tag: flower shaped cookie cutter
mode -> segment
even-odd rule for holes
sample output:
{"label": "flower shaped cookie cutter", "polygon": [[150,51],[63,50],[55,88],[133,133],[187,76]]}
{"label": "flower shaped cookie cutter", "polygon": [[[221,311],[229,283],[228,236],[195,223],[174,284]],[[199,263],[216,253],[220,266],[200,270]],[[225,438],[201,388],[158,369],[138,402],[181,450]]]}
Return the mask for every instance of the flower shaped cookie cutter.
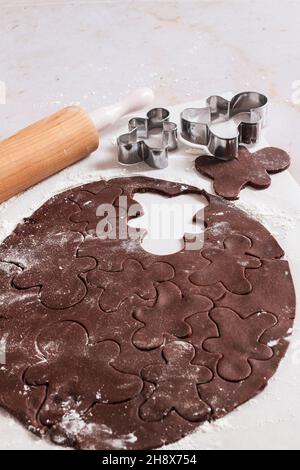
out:
{"label": "flower shaped cookie cutter", "polygon": [[[234,96],[230,101],[220,96],[215,95],[208,98],[206,102],[208,107],[200,108],[187,108],[181,114],[181,134],[184,139],[191,143],[206,146],[209,152],[217,158],[224,160],[228,160],[233,159],[237,156],[239,143],[250,144],[256,143],[260,140],[262,129],[267,125],[268,115],[268,99],[265,95],[255,92],[243,92]],[[231,137],[226,137],[222,136],[213,128],[214,124],[231,120],[233,118],[235,125],[235,134]]]}
{"label": "flower shaped cookie cutter", "polygon": [[[143,161],[153,168],[158,169],[162,169],[168,167],[168,151],[177,149],[177,125],[169,120],[169,111],[164,108],[154,108],[149,111],[146,118],[132,118],[128,123],[129,132],[118,137],[117,141],[118,149],[118,158],[120,163],[128,165],[138,163]],[[160,145],[155,147],[149,144],[144,140],[148,139],[152,130],[159,130],[161,142]]]}

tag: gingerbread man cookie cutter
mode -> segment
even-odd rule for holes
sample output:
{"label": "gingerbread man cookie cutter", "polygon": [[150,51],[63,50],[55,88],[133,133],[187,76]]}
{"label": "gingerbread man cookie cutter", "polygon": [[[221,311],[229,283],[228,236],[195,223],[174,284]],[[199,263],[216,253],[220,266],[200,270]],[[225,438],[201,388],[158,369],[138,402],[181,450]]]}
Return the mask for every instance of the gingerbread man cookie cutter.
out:
{"label": "gingerbread man cookie cutter", "polygon": [[[151,167],[157,169],[162,169],[168,167],[168,151],[177,149],[177,125],[169,120],[170,112],[164,108],[154,108],[149,111],[146,118],[142,118],[136,117],[129,120],[128,125],[129,132],[118,137],[117,141],[118,149],[118,158],[120,163],[127,165],[143,162],[147,163]],[[156,147],[149,145],[145,140],[149,138],[150,132],[155,129],[160,131],[161,135],[161,145]]]}
{"label": "gingerbread man cookie cutter", "polygon": [[[216,95],[210,96],[206,101],[207,106],[202,108],[186,108],[181,114],[181,136],[187,141],[193,144],[206,146],[209,152],[217,158],[224,160],[234,159],[237,155],[238,151],[238,147],[240,143],[249,144],[255,144],[260,140],[262,129],[267,125],[268,115],[268,99],[265,95],[255,92],[243,92],[236,95],[230,100],[224,98]],[[217,134],[216,130],[212,128],[214,124],[231,120],[232,118],[236,125],[236,132],[234,136],[230,137],[225,137]]]}

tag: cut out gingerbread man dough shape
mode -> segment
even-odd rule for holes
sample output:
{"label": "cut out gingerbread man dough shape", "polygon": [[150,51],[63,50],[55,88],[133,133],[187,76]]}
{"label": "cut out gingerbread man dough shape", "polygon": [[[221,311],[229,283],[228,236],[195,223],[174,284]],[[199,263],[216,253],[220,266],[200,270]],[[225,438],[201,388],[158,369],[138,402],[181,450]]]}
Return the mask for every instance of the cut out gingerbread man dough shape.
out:
{"label": "cut out gingerbread man dough shape", "polygon": [[150,350],[159,347],[163,344],[166,333],[180,338],[185,338],[192,334],[190,325],[185,320],[193,314],[201,312],[207,312],[214,306],[211,300],[199,294],[183,297],[182,293],[178,286],[170,282],[164,282],[158,286],[158,299],[153,307],[138,308],[133,316],[144,324],[133,336],[133,343],[137,348]]}
{"label": "cut out gingerbread man dough shape", "polygon": [[277,319],[273,314],[265,312],[259,312],[252,315],[246,319],[242,319],[237,313],[228,308],[215,308],[209,315],[218,326],[219,334],[219,338],[210,338],[204,341],[203,346],[206,351],[213,353],[218,353],[222,356],[218,363],[217,369],[219,374],[224,380],[228,380],[234,382],[238,382],[246,379],[251,375],[252,371],[251,359],[261,361],[270,359],[273,355],[272,349],[266,344],[261,343],[260,341],[265,332],[276,325]]}
{"label": "cut out gingerbread man dough shape", "polygon": [[[40,300],[47,307],[51,309],[65,309],[75,305],[81,301],[86,295],[86,287],[81,275],[91,270],[96,267],[96,262],[94,258],[90,257],[77,257],[77,250],[83,240],[82,234],[72,232],[58,232],[41,238],[38,245],[34,237],[30,238],[30,243],[26,244],[22,247],[24,251],[24,269],[13,278],[13,285],[18,289],[28,289],[32,287],[40,287]],[[30,255],[32,250],[36,250],[40,255],[31,259]]]}
{"label": "cut out gingerbread man dough shape", "polygon": [[203,384],[209,382],[213,377],[212,372],[206,367],[191,363],[195,355],[195,349],[191,344],[183,341],[173,341],[164,347],[163,354],[166,364],[154,364],[147,367],[142,370],[142,378],[147,381],[154,383],[156,387],[152,395],[140,408],[140,416],[146,421],[158,421],[162,419],[173,409],[184,418],[190,421],[198,421],[206,419],[211,410],[209,406],[202,401],[198,392],[197,385]]}
{"label": "cut out gingerbread man dough shape", "polygon": [[252,291],[252,287],[245,275],[245,270],[259,268],[261,265],[261,261],[253,256],[245,254],[251,247],[251,241],[242,235],[232,235],[224,240],[224,248],[206,248],[202,251],[202,255],[212,263],[205,268],[190,275],[190,282],[199,286],[207,286],[221,282],[227,289],[235,294],[247,294]]}
{"label": "cut out gingerbread man dough shape", "polygon": [[[98,194],[94,194],[86,190],[81,191],[75,195],[71,195],[70,199],[76,203],[80,207],[81,211],[71,216],[71,221],[78,223],[86,223],[86,233],[95,233],[98,222],[101,220],[100,213],[104,219],[106,208],[116,207],[115,204],[122,193],[122,188],[104,188]],[[99,197],[101,197],[101,207],[99,204]]]}
{"label": "cut out gingerbread man dough shape", "polygon": [[237,158],[226,161],[219,160],[211,156],[201,156],[196,159],[195,164],[196,170],[200,173],[214,180],[214,189],[217,194],[227,199],[232,200],[238,199],[241,190],[248,185],[257,189],[265,189],[269,187],[271,183],[271,179],[270,174],[280,172],[288,168],[290,164],[290,157],[286,152],[280,149],[271,147],[262,149],[254,153],[250,153],[245,147],[240,146]]}
{"label": "cut out gingerbread man dough shape", "polygon": [[105,341],[94,344],[89,343],[89,338],[84,327],[77,323],[70,321],[64,321],[46,328],[37,339],[37,345],[45,360],[28,368],[25,376],[26,384],[39,386],[48,384],[47,398],[40,412],[40,418],[45,425],[52,424],[61,419],[70,411],[80,413],[85,412],[94,402],[107,403],[116,403],[130,400],[142,390],[142,380],[137,376],[119,372],[113,365],[114,361],[120,353],[120,349],[117,343],[113,341]]}
{"label": "cut out gingerbread man dough shape", "polygon": [[251,247],[251,243],[249,239],[240,235],[233,235],[224,240],[224,249],[214,248],[207,248],[202,251],[202,255],[212,263],[201,270],[194,273],[190,276],[190,281],[195,284],[201,286],[212,285],[221,282],[230,292],[237,294],[246,294],[252,291],[252,287],[245,275],[245,270],[259,268],[261,265],[261,261],[254,257],[246,254]]}
{"label": "cut out gingerbread man dough shape", "polygon": [[122,265],[123,271],[108,272],[98,269],[91,272],[88,276],[88,282],[95,286],[100,287],[104,289],[99,301],[100,307],[107,312],[116,310],[122,301],[134,294],[136,294],[145,300],[155,299],[157,295],[155,283],[171,280],[174,276],[174,270],[170,264],[162,262],[157,262],[153,264],[146,269],[144,269],[141,263],[133,259],[126,259]]}
{"label": "cut out gingerbread man dough shape", "polygon": [[[98,237],[102,230],[106,232],[110,230],[114,230],[118,231],[119,227],[118,223],[122,218],[124,222],[130,219],[136,217],[142,213],[142,207],[133,199],[124,194],[121,188],[117,186],[113,188],[107,187],[102,188],[101,191],[95,193],[84,189],[78,193],[69,196],[70,200],[77,204],[81,211],[71,215],[71,221],[77,224],[85,224],[85,232],[91,235],[97,233]],[[100,198],[101,204],[98,203]]]}

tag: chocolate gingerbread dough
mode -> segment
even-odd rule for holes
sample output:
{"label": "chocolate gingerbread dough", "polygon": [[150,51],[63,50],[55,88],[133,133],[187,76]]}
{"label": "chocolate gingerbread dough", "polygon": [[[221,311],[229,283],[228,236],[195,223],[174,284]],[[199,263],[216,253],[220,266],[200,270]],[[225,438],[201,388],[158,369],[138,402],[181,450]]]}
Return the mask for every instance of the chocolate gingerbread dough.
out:
{"label": "chocolate gingerbread dough", "polygon": [[[142,177],[133,177],[88,184],[55,196],[17,227],[0,247],[0,337],[6,342],[6,363],[0,366],[0,404],[33,432],[41,436],[48,435],[55,444],[84,449],[137,449],[154,448],[177,440],[194,430],[199,424],[222,417],[260,392],[275,372],[286,351],[295,313],[295,295],[288,262],[282,259],[284,253],[276,241],[262,225],[228,202],[193,187]],[[127,224],[135,192],[156,192],[169,197],[190,193],[201,195],[207,200],[204,216],[205,230],[204,247],[199,250],[186,250],[167,256],[157,256],[144,251],[141,245],[143,232],[134,240],[101,240],[97,235],[97,208],[101,203],[112,204]],[[120,202],[120,195],[126,197],[128,212]]]}
{"label": "chocolate gingerbread dough", "polygon": [[256,189],[267,189],[271,184],[271,179],[270,174],[278,173],[288,168],[290,164],[290,157],[286,152],[280,149],[272,147],[265,148],[253,153],[249,152],[246,148],[240,145],[238,155],[234,160],[223,161],[207,155],[198,157],[195,162],[196,171],[214,180],[213,186],[216,193],[217,194],[229,200],[233,200],[238,199],[241,190],[248,185]]}

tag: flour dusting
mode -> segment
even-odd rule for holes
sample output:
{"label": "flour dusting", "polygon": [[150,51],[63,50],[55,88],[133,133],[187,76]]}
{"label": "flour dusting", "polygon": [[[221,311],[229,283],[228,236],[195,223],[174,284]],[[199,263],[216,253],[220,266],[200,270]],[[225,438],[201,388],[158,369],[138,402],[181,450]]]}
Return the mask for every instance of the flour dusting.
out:
{"label": "flour dusting", "polygon": [[[97,437],[101,436],[100,440],[107,444],[108,446],[118,450],[127,449],[128,445],[136,442],[137,438],[134,432],[131,432],[127,434],[114,437],[113,430],[104,424],[98,424],[85,421],[81,414],[76,411],[71,409],[66,411],[60,423],[60,427],[65,435],[69,439],[76,439],[80,440],[81,437],[88,436],[93,437],[95,442],[97,442]],[[57,444],[61,444],[65,442],[65,437],[59,434],[54,436],[54,439]],[[94,447],[92,443],[90,447]]]}
{"label": "flour dusting", "polygon": [[289,234],[296,227],[296,223],[300,221],[300,210],[294,212],[288,211],[268,206],[262,204],[258,205],[245,203],[245,202],[240,200],[236,202],[237,207],[249,214],[252,217],[264,225],[272,234],[278,241],[282,240],[286,240]]}

